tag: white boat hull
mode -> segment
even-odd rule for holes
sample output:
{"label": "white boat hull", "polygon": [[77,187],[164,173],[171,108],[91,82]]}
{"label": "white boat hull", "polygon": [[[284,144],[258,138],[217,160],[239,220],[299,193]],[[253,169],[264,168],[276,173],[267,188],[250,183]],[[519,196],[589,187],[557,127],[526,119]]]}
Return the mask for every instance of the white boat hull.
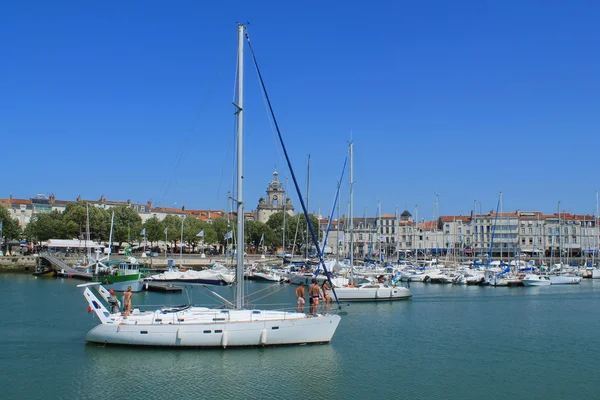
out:
{"label": "white boat hull", "polygon": [[[336,288],[335,291],[339,301],[345,301],[349,302],[354,301],[382,301],[401,300],[410,298],[412,294],[408,288],[397,286],[368,287],[374,285],[364,285],[357,287],[344,287]],[[330,295],[333,299],[333,294],[331,291]]]}
{"label": "white boat hull", "polygon": [[550,286],[552,283],[549,277],[547,276],[538,275],[534,274],[527,274],[522,280],[523,285],[526,286]]}
{"label": "white boat hull", "polygon": [[[223,347],[267,346],[318,343],[326,343],[330,342],[341,318],[337,315],[323,315],[323,316],[283,319],[211,323],[171,323],[165,322],[161,323],[145,324],[133,322],[133,316],[128,317],[132,322],[105,324],[101,324],[90,330],[86,336],[87,342],[139,346],[198,347]],[[250,316],[252,311],[246,310]]]}
{"label": "white boat hull", "polygon": [[139,292],[144,290],[144,282],[140,279],[135,280],[118,282],[108,285],[104,285],[107,289],[111,289],[118,292],[123,292],[127,291],[128,287],[131,287],[131,292]]}
{"label": "white boat hull", "polygon": [[550,276],[550,280],[552,285],[557,285],[574,284],[578,284],[581,282],[581,278],[576,276]]}

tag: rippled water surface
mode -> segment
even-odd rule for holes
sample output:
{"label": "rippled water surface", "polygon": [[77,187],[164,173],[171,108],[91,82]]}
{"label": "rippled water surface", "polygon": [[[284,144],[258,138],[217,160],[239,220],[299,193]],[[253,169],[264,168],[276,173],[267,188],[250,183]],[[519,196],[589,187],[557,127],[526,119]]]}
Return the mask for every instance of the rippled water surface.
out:
{"label": "rippled water surface", "polygon": [[[0,385],[4,399],[172,399],[278,399],[319,398],[334,399],[400,398],[411,399],[530,399],[600,398],[600,281],[587,280],[574,286],[499,288],[412,284],[413,300],[388,303],[355,304],[349,305],[331,344],[326,345],[217,350],[107,347],[84,343],[85,333],[98,323],[94,316],[86,312],[87,307],[76,280],[37,278],[28,275],[0,274],[0,304],[4,307],[0,333]],[[137,293],[133,295],[133,305],[183,304],[191,300],[197,304],[217,303],[203,289],[196,287],[183,294]],[[294,287],[249,283],[249,291],[261,290],[259,304],[284,303],[294,306]],[[230,298],[232,288],[218,288],[221,294]]]}

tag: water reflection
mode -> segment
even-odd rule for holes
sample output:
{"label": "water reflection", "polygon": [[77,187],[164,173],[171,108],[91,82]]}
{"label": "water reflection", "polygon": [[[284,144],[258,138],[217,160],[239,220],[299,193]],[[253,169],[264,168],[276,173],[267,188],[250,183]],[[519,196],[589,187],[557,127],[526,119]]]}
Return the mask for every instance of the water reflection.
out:
{"label": "water reflection", "polygon": [[99,390],[108,395],[118,395],[136,388],[151,398],[165,397],[204,398],[282,398],[282,392],[305,393],[306,389],[314,386],[315,379],[331,382],[343,382],[343,371],[340,365],[340,358],[332,345],[321,345],[233,349],[194,349],[132,348],[113,346],[101,346],[89,344],[84,347],[89,363],[82,378],[89,384],[78,388],[82,396],[87,397]]}

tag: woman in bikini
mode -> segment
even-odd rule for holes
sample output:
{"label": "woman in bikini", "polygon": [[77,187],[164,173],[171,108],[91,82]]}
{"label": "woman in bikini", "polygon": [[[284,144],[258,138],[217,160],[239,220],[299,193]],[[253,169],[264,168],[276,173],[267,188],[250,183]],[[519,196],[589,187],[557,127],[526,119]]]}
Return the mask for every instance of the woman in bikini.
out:
{"label": "woman in bikini", "polygon": [[124,316],[125,318],[129,316],[131,309],[131,285],[130,287],[129,285],[127,290],[124,294],[123,298]]}

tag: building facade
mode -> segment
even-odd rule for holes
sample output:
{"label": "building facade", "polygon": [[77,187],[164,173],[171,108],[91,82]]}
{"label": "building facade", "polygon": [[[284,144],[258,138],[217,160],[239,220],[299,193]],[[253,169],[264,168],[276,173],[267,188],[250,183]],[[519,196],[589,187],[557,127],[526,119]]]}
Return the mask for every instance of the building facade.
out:
{"label": "building facade", "polygon": [[268,185],[266,192],[266,197],[260,197],[255,213],[255,220],[259,222],[266,223],[271,215],[280,212],[285,212],[290,216],[294,215],[294,208],[289,197],[286,197],[286,193],[282,184],[279,180],[277,171],[273,171],[273,178]]}

